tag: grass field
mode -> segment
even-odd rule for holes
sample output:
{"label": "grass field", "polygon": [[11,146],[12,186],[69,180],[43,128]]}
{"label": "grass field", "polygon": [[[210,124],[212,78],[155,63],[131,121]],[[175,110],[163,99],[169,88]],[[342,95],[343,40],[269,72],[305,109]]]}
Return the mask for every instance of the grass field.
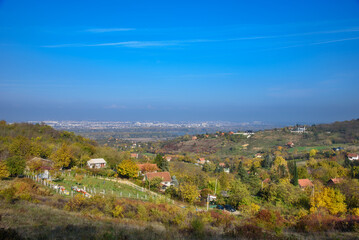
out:
{"label": "grass field", "polygon": [[120,183],[116,181],[112,181],[101,179],[95,177],[89,176],[84,177],[79,183],[73,175],[66,175],[62,181],[51,182],[55,184],[65,187],[66,190],[70,192],[70,195],[66,197],[73,197],[71,196],[80,193],[75,192],[71,192],[71,187],[76,186],[79,188],[84,189],[91,194],[98,194],[100,193],[108,195],[109,194],[115,195],[117,197],[135,198],[136,199],[147,200],[151,197],[147,192],[143,191],[139,191],[140,187],[137,189],[128,185]]}

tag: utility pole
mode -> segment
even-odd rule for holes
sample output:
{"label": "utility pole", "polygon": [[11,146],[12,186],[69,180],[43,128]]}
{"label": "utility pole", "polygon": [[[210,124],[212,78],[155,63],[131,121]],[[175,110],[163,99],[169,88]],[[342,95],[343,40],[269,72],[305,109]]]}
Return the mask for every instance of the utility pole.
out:
{"label": "utility pole", "polygon": [[216,196],[217,184],[217,179],[216,177],[215,190],[215,194]]}
{"label": "utility pole", "polygon": [[209,209],[209,193],[207,196],[207,212]]}

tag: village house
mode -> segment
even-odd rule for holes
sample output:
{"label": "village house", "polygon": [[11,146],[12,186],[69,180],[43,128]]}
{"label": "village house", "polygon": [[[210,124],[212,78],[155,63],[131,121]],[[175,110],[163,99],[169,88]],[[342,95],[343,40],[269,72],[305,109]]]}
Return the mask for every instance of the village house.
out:
{"label": "village house", "polygon": [[87,162],[87,166],[90,168],[105,168],[107,163],[103,158],[99,158],[97,159],[92,159],[88,161]]}
{"label": "village house", "polygon": [[255,156],[255,158],[262,158],[262,154],[260,153],[256,153]]}
{"label": "village house", "polygon": [[136,158],[136,160],[139,156],[138,153],[131,153],[130,156],[132,158]]}
{"label": "village house", "polygon": [[308,187],[312,187],[314,186],[312,182],[308,179],[298,179],[298,183],[301,189],[304,189]]}
{"label": "village house", "polygon": [[293,133],[305,133],[306,131],[306,127],[305,126],[303,127],[298,127],[295,129],[290,131]]}
{"label": "village house", "polygon": [[159,170],[157,166],[157,164],[145,163],[143,164],[136,164],[139,170],[139,175],[142,175],[149,172],[157,172]]}
{"label": "village house", "polygon": [[328,186],[332,186],[340,183],[345,179],[342,178],[334,178],[330,179],[327,183]]}
{"label": "village house", "polygon": [[355,153],[348,153],[347,156],[350,161],[359,160],[359,154]]}
{"label": "village house", "polygon": [[171,186],[171,184],[172,180],[169,172],[153,172],[149,173],[146,173],[143,180],[151,182],[152,179],[156,178],[160,178],[162,179],[161,184],[161,189],[163,192],[166,188]]}
{"label": "village house", "polygon": [[192,136],[192,140],[197,140],[197,137],[196,136]]}
{"label": "village house", "polygon": [[172,159],[172,157],[171,156],[166,156],[165,160],[166,159],[169,163]]}
{"label": "village house", "polygon": [[291,148],[295,147],[294,146],[294,143],[292,142],[288,142],[286,145]]}
{"label": "village house", "polygon": [[202,165],[206,163],[209,163],[209,160],[205,160],[205,158],[199,158],[197,161],[197,163]]}
{"label": "village house", "polygon": [[222,162],[220,163],[219,164],[220,167],[225,167],[227,165],[223,162]]}

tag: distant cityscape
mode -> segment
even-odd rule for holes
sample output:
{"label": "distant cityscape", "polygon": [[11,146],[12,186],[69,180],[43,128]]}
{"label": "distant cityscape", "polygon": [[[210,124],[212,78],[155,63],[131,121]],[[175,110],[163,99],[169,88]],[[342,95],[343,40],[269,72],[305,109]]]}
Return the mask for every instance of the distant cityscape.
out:
{"label": "distant cityscape", "polygon": [[29,123],[43,123],[52,127],[56,129],[63,130],[108,130],[113,129],[148,128],[180,129],[187,128],[198,129],[202,129],[204,128],[208,129],[212,128],[219,129],[233,129],[237,128],[242,130],[246,130],[250,129],[255,130],[266,129],[276,127],[276,126],[258,121],[237,123],[235,122],[213,121],[193,122],[140,122],[118,121],[29,121]]}

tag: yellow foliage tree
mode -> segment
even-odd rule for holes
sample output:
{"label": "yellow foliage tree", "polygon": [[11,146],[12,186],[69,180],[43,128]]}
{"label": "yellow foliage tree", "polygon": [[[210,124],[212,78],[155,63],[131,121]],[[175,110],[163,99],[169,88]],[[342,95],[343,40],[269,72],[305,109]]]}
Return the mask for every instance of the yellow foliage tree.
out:
{"label": "yellow foliage tree", "polygon": [[319,209],[324,209],[328,210],[330,214],[332,214],[345,213],[346,211],[345,197],[339,190],[325,187],[322,190],[315,193],[311,200],[311,206],[310,210],[312,213],[317,211]]}
{"label": "yellow foliage tree", "polygon": [[68,167],[73,159],[73,156],[71,148],[66,144],[62,144],[62,146],[55,152],[51,155],[51,159],[55,161],[56,166],[60,168]]}
{"label": "yellow foliage tree", "polygon": [[5,161],[0,161],[0,179],[3,178],[5,178],[9,176],[10,174],[7,168]]}
{"label": "yellow foliage tree", "polygon": [[119,165],[118,163],[117,169],[118,175],[121,176],[131,178],[137,177],[138,175],[139,168],[138,167],[132,160],[123,160]]}
{"label": "yellow foliage tree", "polygon": [[193,203],[194,201],[199,195],[197,188],[195,185],[188,183],[187,183],[180,185],[180,188],[179,188],[181,196],[183,199],[185,201],[189,203]]}
{"label": "yellow foliage tree", "polygon": [[317,154],[318,150],[314,149],[311,149],[309,153],[309,156],[312,157],[313,157]]}
{"label": "yellow foliage tree", "polygon": [[286,166],[287,168],[287,162],[283,157],[279,156],[277,156],[274,161],[274,167],[278,167],[282,165]]}

